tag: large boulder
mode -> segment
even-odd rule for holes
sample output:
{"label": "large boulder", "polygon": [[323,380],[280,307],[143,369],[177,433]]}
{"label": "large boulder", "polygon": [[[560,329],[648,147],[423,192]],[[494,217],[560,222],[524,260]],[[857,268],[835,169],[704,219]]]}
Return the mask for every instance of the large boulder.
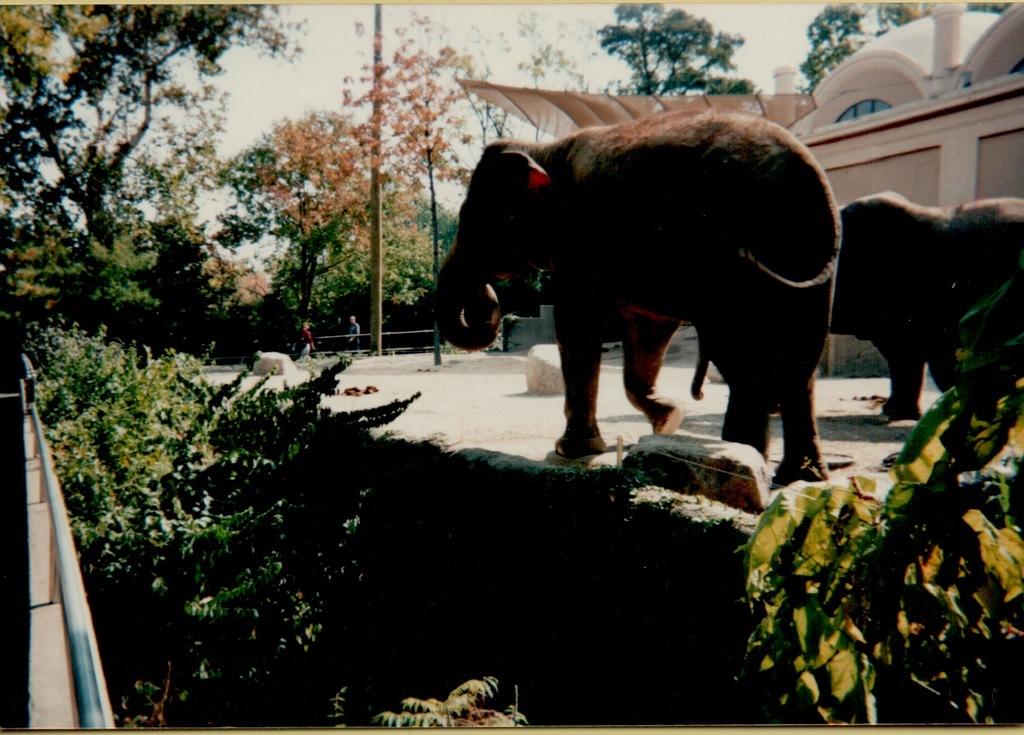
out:
{"label": "large boulder", "polygon": [[648,435],[641,438],[624,460],[623,467],[641,469],[655,484],[681,493],[698,494],[747,512],[756,513],[762,512],[769,500],[769,478],[765,460],[757,450],[744,444],[680,435]]}
{"label": "large boulder", "polygon": [[565,384],[561,369],[560,356],[557,345],[553,344],[538,344],[531,348],[527,356],[526,376],[527,380],[527,392],[531,394],[544,395],[557,395],[565,393]]}
{"label": "large boulder", "polygon": [[301,373],[289,355],[278,352],[261,352],[254,366],[253,371],[256,376],[271,375],[280,375],[286,377],[296,377]]}

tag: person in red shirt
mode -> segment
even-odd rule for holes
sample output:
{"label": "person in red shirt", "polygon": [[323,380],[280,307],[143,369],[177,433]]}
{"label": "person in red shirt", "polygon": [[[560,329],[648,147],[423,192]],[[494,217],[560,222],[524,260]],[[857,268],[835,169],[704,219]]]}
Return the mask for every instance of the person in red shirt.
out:
{"label": "person in red shirt", "polygon": [[300,334],[300,339],[303,344],[299,358],[310,357],[315,348],[314,338],[310,329],[310,324],[307,322],[303,324]]}

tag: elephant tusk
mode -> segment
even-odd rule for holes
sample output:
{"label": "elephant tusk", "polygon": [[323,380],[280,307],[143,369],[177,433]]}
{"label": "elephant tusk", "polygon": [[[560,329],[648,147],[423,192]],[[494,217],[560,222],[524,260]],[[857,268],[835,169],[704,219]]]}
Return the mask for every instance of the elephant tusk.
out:
{"label": "elephant tusk", "polygon": [[821,285],[827,282],[833,277],[835,270],[835,259],[828,261],[820,273],[812,278],[801,281],[793,281],[781,275],[760,261],[755,255],[745,248],[740,248],[738,253],[742,258],[752,263],[760,270],[782,284],[793,288],[802,289]]}

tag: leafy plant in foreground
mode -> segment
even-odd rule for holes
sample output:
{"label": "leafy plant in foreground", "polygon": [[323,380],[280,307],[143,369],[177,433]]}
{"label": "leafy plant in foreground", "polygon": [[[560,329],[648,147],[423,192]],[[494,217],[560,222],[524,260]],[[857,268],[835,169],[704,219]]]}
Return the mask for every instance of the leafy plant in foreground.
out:
{"label": "leafy plant in foreground", "polygon": [[422,700],[411,696],[402,701],[402,711],[398,713],[388,711],[378,714],[374,719],[374,723],[390,727],[441,727],[484,726],[505,727],[528,724],[525,715],[511,707],[502,713],[480,706],[487,700],[495,697],[498,690],[498,680],[492,676],[486,676],[482,679],[468,680],[451,691],[444,701],[433,698]]}
{"label": "leafy plant in foreground", "polygon": [[765,709],[771,720],[792,722],[963,721],[985,722],[1021,719],[1021,680],[1014,667],[1024,636],[1024,543],[1021,536],[1024,493],[1020,463],[1024,445],[1024,271],[1018,271],[1006,284],[983,300],[962,319],[957,382],[915,426],[893,469],[895,483],[883,502],[876,498],[873,481],[855,477],[848,487],[808,486],[781,493],[764,513],[746,555],[748,599],[764,616],[749,640],[746,675],[765,692]]}
{"label": "leafy plant in foreground", "polygon": [[[171,354],[155,359],[81,332],[42,334],[33,349],[40,366],[40,406],[69,508],[110,689],[125,724],[222,724],[239,722],[305,708],[300,686],[290,690],[282,682],[297,680],[329,620],[329,602],[351,563],[348,541],[358,526],[360,498],[372,488],[372,479],[352,470],[374,442],[368,430],[394,420],[416,397],[363,411],[335,413],[320,404],[332,392],[346,359],[297,387],[273,392],[262,379],[244,389],[245,376],[219,388],[203,380],[197,359]],[[284,689],[279,701],[266,693]]]}

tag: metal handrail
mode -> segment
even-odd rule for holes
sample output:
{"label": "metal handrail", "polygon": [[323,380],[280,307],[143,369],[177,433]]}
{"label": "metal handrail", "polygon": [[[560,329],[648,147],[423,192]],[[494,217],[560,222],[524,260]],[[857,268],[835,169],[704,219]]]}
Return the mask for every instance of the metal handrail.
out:
{"label": "metal handrail", "polygon": [[28,358],[22,355],[25,372],[26,411],[30,416],[39,458],[46,500],[49,507],[63,615],[76,698],[78,726],[82,728],[114,728],[114,719],[101,663],[94,629],[65,503],[34,400],[34,371]]}
{"label": "metal handrail", "polygon": [[21,359],[24,378],[22,380],[24,405],[27,409],[35,405],[35,390],[36,376],[34,368],[28,357],[22,352]]}

